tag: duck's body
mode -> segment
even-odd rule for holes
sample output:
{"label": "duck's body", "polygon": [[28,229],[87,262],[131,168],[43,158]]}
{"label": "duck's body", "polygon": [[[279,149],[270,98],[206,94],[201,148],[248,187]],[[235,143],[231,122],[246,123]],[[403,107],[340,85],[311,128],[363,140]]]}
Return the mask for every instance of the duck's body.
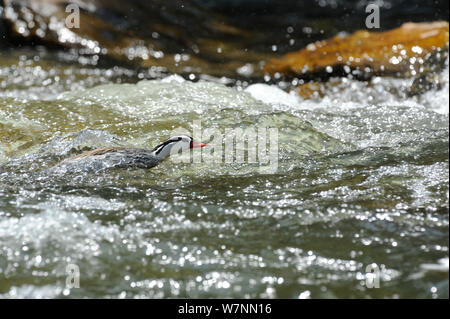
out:
{"label": "duck's body", "polygon": [[199,144],[194,142],[191,136],[175,136],[160,144],[151,150],[137,148],[117,147],[98,148],[81,154],[76,156],[62,161],[56,166],[81,166],[86,169],[100,170],[110,168],[141,168],[148,169],[156,166],[169,157],[171,153],[186,149],[207,146],[204,144]]}
{"label": "duck's body", "polygon": [[103,166],[111,168],[124,168],[128,167],[133,168],[144,168],[148,169],[157,166],[162,160],[154,155],[152,151],[144,149],[119,147],[107,147],[105,148],[99,148],[62,161],[60,165],[72,163],[76,163],[100,161],[103,162]]}

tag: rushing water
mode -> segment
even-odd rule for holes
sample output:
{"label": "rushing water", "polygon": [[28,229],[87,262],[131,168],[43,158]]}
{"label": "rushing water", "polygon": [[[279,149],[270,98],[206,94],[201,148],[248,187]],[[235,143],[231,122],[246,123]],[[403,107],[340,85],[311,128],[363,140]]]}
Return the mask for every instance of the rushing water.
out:
{"label": "rushing water", "polygon": [[[449,182],[448,69],[443,73],[444,89],[406,100],[404,92],[412,81],[376,78],[369,83],[346,80],[328,90],[325,96],[307,100],[265,84],[227,87],[218,80],[193,82],[175,76],[137,82],[143,75],[118,68],[102,69],[51,62],[42,54],[32,55],[25,53],[0,55],[0,297],[254,297],[299,298],[368,297],[448,297]],[[50,169],[60,160],[96,147],[126,145],[150,148],[166,138],[178,127],[193,132],[197,123],[224,132],[228,128],[274,127],[278,129],[278,170],[274,173],[263,173],[255,163],[176,163],[169,160],[151,170],[118,170],[85,173],[79,171],[55,172]],[[80,270],[80,288],[66,289],[67,264],[77,264]],[[366,266],[376,263],[380,270],[380,288],[366,288]]]}

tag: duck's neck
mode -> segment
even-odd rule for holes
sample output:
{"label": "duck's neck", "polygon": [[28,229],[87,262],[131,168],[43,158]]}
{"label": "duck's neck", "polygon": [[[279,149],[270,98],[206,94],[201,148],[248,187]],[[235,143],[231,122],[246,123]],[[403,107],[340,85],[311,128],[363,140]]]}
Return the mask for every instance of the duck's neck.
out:
{"label": "duck's neck", "polygon": [[178,143],[171,141],[167,141],[157,146],[152,150],[152,154],[159,160],[162,161],[169,157],[171,154],[172,148]]}

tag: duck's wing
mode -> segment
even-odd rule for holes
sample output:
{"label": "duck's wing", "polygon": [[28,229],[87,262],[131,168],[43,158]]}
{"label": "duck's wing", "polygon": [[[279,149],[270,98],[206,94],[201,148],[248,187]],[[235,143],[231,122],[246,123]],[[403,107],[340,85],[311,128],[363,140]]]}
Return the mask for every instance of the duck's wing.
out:
{"label": "duck's wing", "polygon": [[76,160],[84,158],[91,156],[102,155],[109,153],[121,151],[127,149],[124,147],[105,147],[103,148],[98,148],[91,151],[88,151],[83,153],[66,159],[58,163],[57,165],[63,164]]}
{"label": "duck's wing", "polygon": [[143,149],[120,147],[105,147],[86,152],[76,156],[64,160],[56,165],[57,166],[69,164],[87,163],[96,169],[113,168],[151,168],[158,165],[161,161],[155,157],[151,151]]}

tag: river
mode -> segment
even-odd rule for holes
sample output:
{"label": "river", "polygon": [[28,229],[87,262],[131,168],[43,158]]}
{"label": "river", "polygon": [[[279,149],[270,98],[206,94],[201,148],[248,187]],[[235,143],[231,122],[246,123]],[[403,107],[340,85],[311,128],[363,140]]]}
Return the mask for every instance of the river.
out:
{"label": "river", "polygon": [[[448,67],[443,73],[444,88],[439,91],[430,91],[419,97],[407,98],[402,93],[413,80],[374,77],[369,83],[349,79],[327,91],[325,96],[306,100],[268,84],[238,85],[219,78],[186,79],[173,75],[150,79],[144,74],[118,67],[81,66],[60,62],[45,51],[2,51],[0,58],[0,298],[108,297],[121,298],[211,297],[278,298],[367,298],[448,297],[449,180]],[[203,128],[213,127],[222,133],[228,128],[276,127],[278,131],[278,163],[275,171],[265,173],[257,164],[216,162],[178,163],[170,160],[153,169],[55,173],[49,169],[62,159],[96,147],[126,145],[149,148],[168,138],[176,128],[192,132],[200,123]],[[79,268],[80,288],[66,288],[68,264]],[[369,288],[366,272],[379,273],[379,288]]]}

